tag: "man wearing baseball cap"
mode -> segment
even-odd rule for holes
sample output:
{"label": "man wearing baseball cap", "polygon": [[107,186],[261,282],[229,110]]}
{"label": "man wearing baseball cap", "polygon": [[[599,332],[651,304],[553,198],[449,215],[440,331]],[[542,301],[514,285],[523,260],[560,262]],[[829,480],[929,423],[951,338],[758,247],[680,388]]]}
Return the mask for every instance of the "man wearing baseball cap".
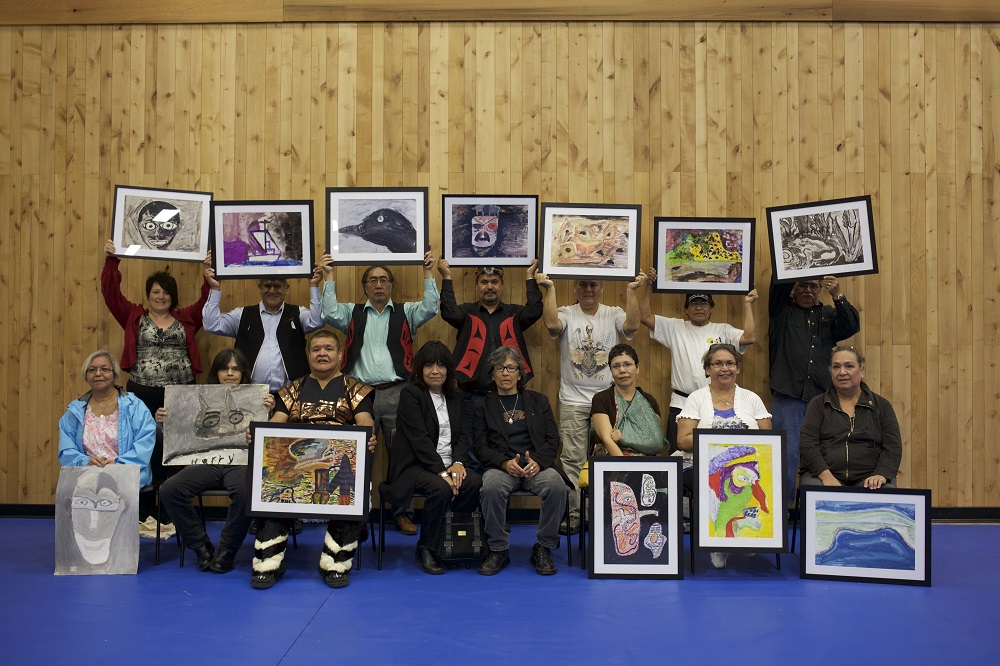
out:
{"label": "man wearing baseball cap", "polygon": [[689,292],[685,299],[686,319],[669,318],[652,314],[650,304],[651,285],[656,281],[656,272],[651,268],[647,274],[640,273],[645,279],[645,286],[640,301],[640,321],[649,328],[651,338],[671,350],[671,390],[667,435],[671,450],[676,449],[677,427],[676,419],[688,395],[698,389],[709,384],[702,365],[702,357],[712,343],[727,343],[738,347],[740,353],[745,353],[748,346],[756,342],[756,329],[752,305],[759,298],[756,290],[751,291],[744,297],[744,329],[738,329],[726,323],[711,322],[714,300],[711,294],[706,292]]}

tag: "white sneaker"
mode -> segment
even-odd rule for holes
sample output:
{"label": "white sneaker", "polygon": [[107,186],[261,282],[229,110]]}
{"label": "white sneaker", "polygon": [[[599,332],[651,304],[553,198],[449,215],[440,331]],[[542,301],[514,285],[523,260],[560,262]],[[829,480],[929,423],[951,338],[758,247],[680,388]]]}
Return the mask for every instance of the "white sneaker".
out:
{"label": "white sneaker", "polygon": [[721,569],[725,568],[728,559],[729,553],[725,552],[710,552],[710,560],[713,566],[717,569]]}

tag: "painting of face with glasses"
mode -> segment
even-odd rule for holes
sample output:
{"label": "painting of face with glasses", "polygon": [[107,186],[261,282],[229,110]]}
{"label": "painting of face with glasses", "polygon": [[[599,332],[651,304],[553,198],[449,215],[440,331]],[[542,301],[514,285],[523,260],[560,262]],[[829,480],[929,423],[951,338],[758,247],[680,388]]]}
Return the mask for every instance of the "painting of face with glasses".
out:
{"label": "painting of face with glasses", "polygon": [[535,248],[537,233],[537,197],[531,196],[509,197],[485,196],[453,196],[445,195],[443,199],[443,239],[445,250],[445,259],[453,266],[477,266],[485,264],[495,266],[527,266],[535,256]]}
{"label": "painting of face with glasses", "polygon": [[124,248],[123,256],[133,256],[195,261],[203,260],[208,250],[211,193],[170,190],[144,189],[116,186],[115,206],[112,237],[117,247]]}
{"label": "painting of face with glasses", "polygon": [[113,574],[136,574],[138,559],[138,533],[135,526],[138,521],[139,465],[109,465],[103,468],[91,466],[61,468],[56,491],[56,575]]}
{"label": "painting of face with glasses", "polygon": [[245,433],[251,421],[266,421],[268,413],[263,401],[268,388],[264,385],[173,385],[165,388],[165,406],[167,417],[164,426],[163,465],[213,464],[222,465],[241,465],[247,463],[247,447]]}
{"label": "painting of face with glasses", "polygon": [[427,249],[427,188],[327,188],[327,222],[328,248],[336,263],[352,265],[366,263],[421,264]]}
{"label": "painting of face with glasses", "polygon": [[873,226],[871,200],[869,196],[777,207],[767,209],[769,234],[772,247],[772,264],[775,282],[800,281],[827,275],[839,276],[877,273],[877,259]]}

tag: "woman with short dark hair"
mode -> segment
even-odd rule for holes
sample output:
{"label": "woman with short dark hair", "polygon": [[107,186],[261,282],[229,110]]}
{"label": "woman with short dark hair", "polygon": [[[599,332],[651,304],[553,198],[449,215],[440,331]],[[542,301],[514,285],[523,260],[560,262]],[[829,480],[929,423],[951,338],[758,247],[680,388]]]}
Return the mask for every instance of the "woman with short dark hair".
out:
{"label": "woman with short dark hair", "polygon": [[482,477],[466,467],[469,462],[467,440],[462,428],[462,396],[458,391],[451,351],[440,341],[430,341],[422,346],[414,356],[410,381],[401,388],[397,413],[397,426],[392,444],[386,493],[391,503],[407,507],[415,491],[425,497],[420,534],[416,548],[416,560],[424,572],[435,575],[446,573],[440,557],[445,535],[444,524],[448,508],[458,513],[472,513],[478,505]]}

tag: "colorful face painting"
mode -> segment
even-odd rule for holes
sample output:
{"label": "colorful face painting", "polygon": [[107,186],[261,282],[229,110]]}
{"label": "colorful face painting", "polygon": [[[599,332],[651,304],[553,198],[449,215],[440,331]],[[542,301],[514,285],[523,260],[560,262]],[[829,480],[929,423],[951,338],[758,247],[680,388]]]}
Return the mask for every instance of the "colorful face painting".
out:
{"label": "colorful face painting", "polygon": [[744,232],[740,229],[728,229],[710,230],[709,229],[666,229],[664,241],[664,268],[672,282],[706,282],[729,283],[739,282],[742,274],[743,260]]}
{"label": "colorful face painting", "polygon": [[658,511],[639,511],[635,494],[631,487],[626,484],[612,481],[609,486],[609,494],[612,511],[612,529],[616,551],[619,556],[631,555],[637,551],[639,546],[641,525],[640,520],[644,515],[657,515]]}
{"label": "colorful face painting", "polygon": [[773,520],[768,502],[770,484],[769,479],[762,479],[761,470],[769,471],[771,467],[770,460],[761,460],[762,456],[770,458],[770,450],[744,445],[711,445],[710,450],[709,475],[709,535],[714,537],[769,538],[773,535]]}
{"label": "colorful face painting", "polygon": [[261,500],[266,502],[289,503],[311,505],[328,505],[353,506],[356,500],[354,493],[356,482],[356,440],[281,438],[267,438],[261,488]]}
{"label": "colorful face painting", "polygon": [[551,251],[551,263],[553,267],[591,267],[622,268],[627,266],[627,257],[629,238],[629,218],[603,215],[559,215],[553,220],[556,224]]}

